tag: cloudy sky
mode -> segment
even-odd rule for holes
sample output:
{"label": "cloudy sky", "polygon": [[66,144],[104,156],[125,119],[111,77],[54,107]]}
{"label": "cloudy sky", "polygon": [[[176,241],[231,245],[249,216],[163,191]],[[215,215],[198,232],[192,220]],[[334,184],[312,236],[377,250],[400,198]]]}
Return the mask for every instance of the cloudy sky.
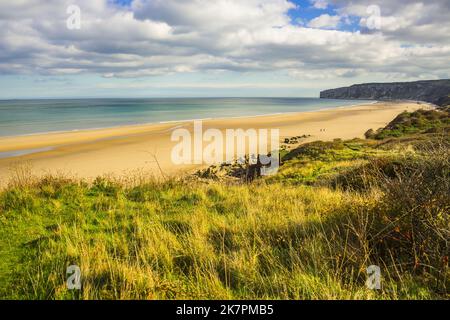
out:
{"label": "cloudy sky", "polygon": [[[353,0],[88,0],[0,0],[0,99],[44,97],[141,97],[236,96],[317,96],[322,89],[364,82],[450,78],[450,0]],[[80,28],[75,27],[76,18],[68,8],[75,4],[80,10]]]}

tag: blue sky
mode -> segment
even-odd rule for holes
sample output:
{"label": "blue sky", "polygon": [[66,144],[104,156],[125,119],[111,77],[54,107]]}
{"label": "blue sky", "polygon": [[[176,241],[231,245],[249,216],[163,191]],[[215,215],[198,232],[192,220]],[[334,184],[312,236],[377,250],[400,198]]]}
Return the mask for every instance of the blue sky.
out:
{"label": "blue sky", "polygon": [[[289,10],[289,15],[292,19],[292,23],[296,24],[302,21],[306,23],[324,14],[329,14],[327,15],[333,16],[337,14],[337,6],[332,4],[333,3],[328,3],[327,7],[322,9],[315,8],[310,1],[306,0],[294,0],[296,1],[290,1],[294,3],[299,7],[296,9]],[[340,23],[336,29],[346,31],[356,31],[360,29],[359,18],[354,16],[350,16],[349,23]]]}
{"label": "blue sky", "polygon": [[[372,81],[402,81],[450,77],[450,21],[450,4],[444,0],[406,0],[402,3],[385,0],[361,0],[356,3],[342,0],[182,0],[87,0],[65,1],[55,0],[41,1],[24,0],[20,2],[0,3],[0,18],[3,28],[0,37],[0,99],[23,98],[79,97],[250,96],[317,96],[322,89]],[[81,29],[69,30],[66,26],[68,4],[77,4],[81,12]],[[375,4],[382,14],[377,18],[368,14],[368,8]],[[371,20],[379,22],[380,27],[369,30]]]}
{"label": "blue sky", "polygon": [[335,15],[335,6],[329,4],[326,9],[318,9],[313,6],[312,3],[306,0],[296,0],[290,2],[294,3],[297,7],[297,9],[292,9],[288,11],[289,15],[294,23],[299,20],[309,21],[323,14]]}

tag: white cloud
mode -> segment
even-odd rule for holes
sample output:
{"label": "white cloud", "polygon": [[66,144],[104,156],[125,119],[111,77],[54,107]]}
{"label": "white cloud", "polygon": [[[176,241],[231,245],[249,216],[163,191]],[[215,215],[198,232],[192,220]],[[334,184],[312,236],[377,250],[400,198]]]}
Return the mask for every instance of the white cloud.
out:
{"label": "white cloud", "polygon": [[311,20],[308,25],[309,27],[314,28],[332,29],[337,27],[340,22],[341,18],[340,16],[331,16],[327,14],[323,14]]}
{"label": "white cloud", "polygon": [[328,1],[326,0],[313,0],[312,2],[314,7],[318,9],[326,9],[328,6]]}
{"label": "white cloud", "polygon": [[357,5],[343,0],[314,1],[313,6],[324,7],[328,2],[338,8],[336,15],[323,14],[309,22],[308,27],[291,24],[288,11],[296,6],[287,0],[134,0],[130,7],[113,6],[109,0],[78,0],[82,15],[82,30],[68,30],[65,26],[67,5],[73,1],[48,0],[22,0],[15,2],[0,2],[0,74],[98,74],[108,77],[139,77],[185,73],[205,73],[221,71],[242,72],[283,71],[287,74],[309,78],[349,77],[367,74],[395,74],[405,77],[420,77],[425,74],[450,74],[450,20],[450,2],[441,0],[423,2],[408,0],[405,6],[393,1],[379,0],[381,12],[381,30],[374,32],[367,30],[353,32],[327,29],[340,28],[340,22],[361,19],[363,26],[371,0],[360,0]]}
{"label": "white cloud", "polygon": [[367,8],[375,3],[380,8],[381,18],[381,26],[380,30],[387,38],[411,44],[432,45],[449,44],[450,22],[448,18],[450,14],[450,1],[446,0],[431,0],[427,1],[415,0],[392,1],[388,0],[378,0],[375,2],[371,0],[359,0],[357,4],[343,0],[329,0],[339,7],[338,14],[343,15],[349,15],[361,17],[360,25],[365,26],[369,15]]}
{"label": "white cloud", "polygon": [[225,31],[230,29],[247,28],[259,28],[283,26],[289,24],[290,20],[287,14],[287,10],[295,8],[294,4],[286,0],[247,0],[243,1],[231,0],[190,0],[186,1],[174,0],[157,0],[153,1],[143,0],[135,0],[132,5],[136,19],[150,19],[156,21],[162,21],[178,28],[179,32],[200,31]]}

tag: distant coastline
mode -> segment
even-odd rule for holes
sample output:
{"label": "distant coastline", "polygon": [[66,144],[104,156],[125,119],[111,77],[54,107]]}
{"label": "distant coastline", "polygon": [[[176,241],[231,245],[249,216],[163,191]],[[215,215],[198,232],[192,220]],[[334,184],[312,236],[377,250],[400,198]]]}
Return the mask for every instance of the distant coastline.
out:
{"label": "distant coastline", "polygon": [[319,93],[321,98],[332,99],[373,99],[385,101],[401,100],[420,101],[431,103],[440,106],[447,106],[450,102],[450,79],[443,79],[439,80],[427,80],[408,82],[376,83],[370,83],[356,84],[351,86],[325,90]]}

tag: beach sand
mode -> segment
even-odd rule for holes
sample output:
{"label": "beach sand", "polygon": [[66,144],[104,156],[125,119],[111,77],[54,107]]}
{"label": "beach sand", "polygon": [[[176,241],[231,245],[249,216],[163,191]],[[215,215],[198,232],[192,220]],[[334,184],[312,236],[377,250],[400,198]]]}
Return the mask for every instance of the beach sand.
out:
{"label": "beach sand", "polygon": [[[4,186],[10,178],[18,169],[29,168],[34,175],[60,174],[89,179],[102,175],[128,176],[134,173],[161,175],[177,175],[198,169],[200,165],[175,165],[171,160],[171,150],[178,142],[171,142],[171,134],[173,129],[182,127],[192,131],[193,121],[146,125],[140,125],[103,129],[0,138],[0,153],[29,149],[53,148],[46,151],[8,158],[0,158],[0,186]],[[286,137],[305,135],[312,135],[301,142],[319,140],[331,140],[336,138],[349,139],[357,137],[363,138],[366,131],[371,128],[376,129],[384,126],[405,110],[412,111],[421,108],[431,108],[426,104],[419,104],[415,102],[377,102],[379,103],[329,109],[318,111],[243,118],[220,119],[203,121],[204,130],[209,128],[226,129],[279,129],[281,141]]]}

